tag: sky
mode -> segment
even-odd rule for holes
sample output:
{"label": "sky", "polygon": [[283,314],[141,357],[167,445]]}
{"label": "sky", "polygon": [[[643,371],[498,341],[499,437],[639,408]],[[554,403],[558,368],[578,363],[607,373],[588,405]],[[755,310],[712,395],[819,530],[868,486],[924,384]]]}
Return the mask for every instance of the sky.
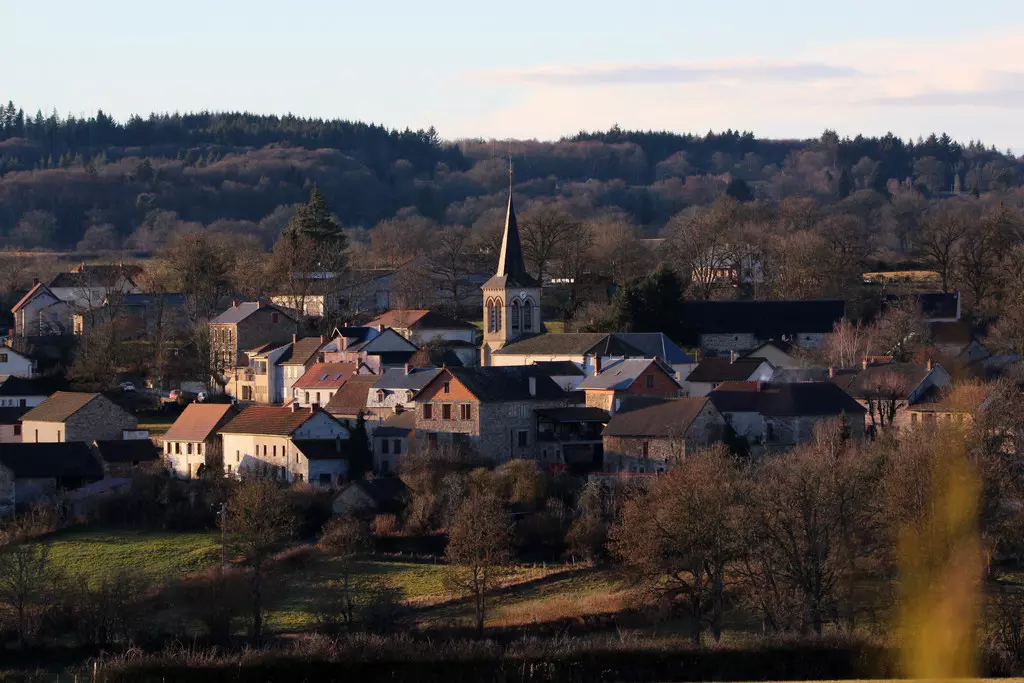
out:
{"label": "sky", "polygon": [[843,135],[895,133],[906,140],[936,132],[1024,153],[1024,7],[1021,0],[928,0],[829,2],[801,0],[639,0],[632,2],[557,0],[476,1],[338,0],[227,0],[140,2],[136,0],[0,0],[5,53],[19,58],[0,68],[0,97],[27,109],[91,115],[100,108],[121,120],[134,113],[207,110],[234,110],[363,120],[400,128],[435,126],[443,138],[556,138],[583,130],[604,130],[617,123],[624,128],[700,132],[740,129],[771,138],[808,138],[830,127]]}

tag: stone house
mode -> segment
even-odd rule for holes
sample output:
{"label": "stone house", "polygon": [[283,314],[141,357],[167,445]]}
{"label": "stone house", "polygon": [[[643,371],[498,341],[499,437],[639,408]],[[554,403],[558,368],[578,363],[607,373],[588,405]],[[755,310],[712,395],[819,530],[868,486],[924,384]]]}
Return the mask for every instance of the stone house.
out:
{"label": "stone house", "polygon": [[623,359],[611,361],[605,366],[598,357],[593,375],[587,377],[577,386],[577,390],[586,392],[586,406],[599,408],[610,413],[616,412],[620,401],[624,398],[635,396],[648,396],[664,398],[678,397],[683,387],[675,380],[673,370],[658,360],[640,359]]}
{"label": "stone house", "polygon": [[311,406],[322,407],[329,403],[333,397],[352,376],[360,374],[364,375],[371,374],[366,367],[354,362],[324,362],[314,364],[294,383],[288,401],[296,403],[305,409]]}
{"label": "stone house", "polygon": [[223,462],[223,445],[219,430],[237,415],[237,410],[229,404],[207,404],[193,403],[188,405],[163,437],[163,456],[172,474],[180,478],[192,478],[198,476],[200,466],[213,467],[229,475],[232,474],[231,464]]}
{"label": "stone house", "polygon": [[751,451],[756,454],[766,450],[783,449],[813,441],[815,428],[824,423],[846,419],[851,438],[864,438],[866,409],[839,387],[831,382],[789,382],[725,382],[707,396],[739,437],[745,438],[752,447]]}
{"label": "stone house", "polygon": [[87,443],[79,441],[66,443],[19,443],[5,444],[0,450],[0,515],[11,514],[26,505],[43,501],[52,500],[62,491],[74,489],[103,478],[104,474],[102,465]]}
{"label": "stone house", "polygon": [[366,415],[368,397],[373,385],[378,380],[376,375],[352,375],[333,396],[324,409],[336,419],[350,429],[354,427],[360,414],[363,414],[368,435],[372,433],[376,423]]}
{"label": "stone house", "polygon": [[910,423],[910,413],[907,408],[928,400],[938,391],[948,389],[952,383],[951,375],[940,365],[929,361],[924,363],[906,362],[870,363],[866,361],[858,368],[832,371],[829,381],[841,387],[867,409],[869,424],[880,428],[882,419],[878,411],[894,408],[896,412],[893,425],[898,427]]}
{"label": "stone house", "polygon": [[345,452],[345,442],[349,437],[349,430],[322,409],[301,409],[292,404],[288,406],[250,406],[218,430],[222,440],[225,472],[243,473],[247,470],[267,473],[287,482],[307,482],[324,486],[330,486],[342,484],[348,472],[348,462]]}
{"label": "stone house", "polygon": [[414,410],[415,404],[415,395],[442,371],[438,368],[414,368],[407,364],[400,369],[389,369],[377,378],[367,396],[366,405],[367,419],[379,422],[386,420],[397,412]]}
{"label": "stone house", "polygon": [[769,361],[761,357],[739,357],[733,353],[728,356],[707,358],[699,362],[681,382],[684,395],[694,397],[705,396],[720,385],[727,382],[766,381],[772,379],[775,369]]}
{"label": "stone house", "polygon": [[69,272],[58,273],[47,286],[37,281],[30,290],[12,309],[15,319],[15,335],[21,337],[30,337],[69,334],[74,330],[73,315],[100,310],[106,302],[122,298],[140,289],[137,283],[142,272],[137,266],[117,265],[81,265],[75,267]]}
{"label": "stone house", "polygon": [[284,380],[280,359],[286,356],[290,345],[279,346],[272,344],[263,344],[254,349],[246,350],[247,365],[224,369],[223,374],[226,380],[224,393],[238,401],[247,403],[280,404],[288,398],[283,392]]}
{"label": "stone house", "polygon": [[623,403],[621,409],[612,416],[603,432],[604,454],[604,470],[610,472],[663,472],[694,451],[721,439],[727,422],[708,397],[666,399],[633,399]]}
{"label": "stone house", "polygon": [[0,346],[0,381],[12,376],[22,378],[31,378],[35,374],[37,366],[36,361],[28,356],[17,351],[12,348],[4,346]]}
{"label": "stone house", "polygon": [[280,347],[292,340],[297,331],[297,323],[291,315],[279,307],[260,301],[254,302],[233,302],[231,307],[209,322],[211,351],[213,367],[221,371],[249,364],[244,352],[269,344]]}
{"label": "stone house", "polygon": [[22,416],[22,442],[38,443],[83,441],[88,442],[123,439],[126,432],[136,431],[138,427],[137,419],[101,394],[58,391]]}
{"label": "stone house", "polygon": [[415,435],[416,414],[415,410],[411,410],[393,414],[373,429],[371,439],[373,451],[373,471],[375,475],[390,476],[400,471],[403,457],[408,451]]}
{"label": "stone house", "polygon": [[71,317],[73,310],[70,304],[62,300],[44,284],[37,282],[12,308],[14,320],[14,335],[23,338],[68,334],[72,332]]}
{"label": "stone house", "polygon": [[445,368],[416,395],[416,441],[428,447],[443,444],[471,449],[485,462],[503,462],[522,458],[540,460],[542,448],[537,439],[537,420],[534,410],[566,406],[569,402],[567,393],[548,377],[540,376],[523,367],[472,367],[468,368]]}
{"label": "stone house", "polygon": [[366,325],[377,328],[380,332],[390,327],[414,344],[420,347],[432,344],[451,343],[463,343],[475,345],[478,329],[475,325],[438,312],[420,309],[396,309],[386,312]]}
{"label": "stone house", "polygon": [[594,407],[572,405],[564,407],[536,409],[540,462],[549,463],[552,469],[565,469],[575,474],[585,474],[603,469],[603,448],[602,433],[610,418],[609,411]]}
{"label": "stone house", "polygon": [[767,341],[782,341],[806,348],[816,348],[833,332],[834,326],[846,317],[845,302],[841,300],[806,300],[784,301],[717,300],[713,301],[688,301],[683,304],[682,319],[686,322],[687,337],[682,340],[685,345],[699,348],[704,356],[715,356],[752,351]]}

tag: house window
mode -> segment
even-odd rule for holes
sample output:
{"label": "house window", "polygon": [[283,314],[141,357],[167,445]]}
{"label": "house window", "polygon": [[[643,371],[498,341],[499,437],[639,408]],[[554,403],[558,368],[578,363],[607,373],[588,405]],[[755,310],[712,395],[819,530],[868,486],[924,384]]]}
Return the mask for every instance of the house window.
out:
{"label": "house window", "polygon": [[447,420],[452,420],[452,408],[451,404],[446,403],[442,405],[442,419]]}
{"label": "house window", "polygon": [[433,419],[433,413],[432,404],[426,402],[423,406],[423,419],[428,420]]}
{"label": "house window", "polygon": [[265,444],[262,447],[262,453],[265,458],[267,455],[267,448]]}
{"label": "house window", "polygon": [[642,457],[646,460],[649,456],[649,442],[645,440],[642,444]]}
{"label": "house window", "polygon": [[519,430],[517,433],[517,443],[518,447],[523,448],[528,447],[528,431],[524,430]]}
{"label": "house window", "polygon": [[395,455],[400,455],[402,451],[402,443],[400,439],[394,439],[392,445],[393,446],[392,450]]}
{"label": "house window", "polygon": [[60,430],[58,430],[57,433],[57,441],[60,442],[62,441],[62,434]]}
{"label": "house window", "polygon": [[35,442],[39,443],[39,438],[38,429],[36,429],[35,432]]}
{"label": "house window", "polygon": [[191,456],[193,448],[192,447],[192,443],[188,443],[187,445],[186,443],[186,454]]}
{"label": "house window", "polygon": [[197,454],[202,455],[203,453],[203,445],[202,443],[198,443],[197,445],[196,443],[196,450]]}
{"label": "house window", "polygon": [[310,402],[310,394],[307,390],[305,393],[305,403],[309,404],[308,403]]}
{"label": "house window", "polygon": [[443,387],[443,393],[447,394],[450,393],[450,382],[444,382]]}
{"label": "house window", "polygon": [[316,405],[319,405],[321,401],[321,396],[320,392],[316,392]]}
{"label": "house window", "polygon": [[378,403],[382,403],[384,400],[384,391],[380,390],[379,389],[376,393]]}
{"label": "house window", "polygon": [[654,389],[654,380],[655,379],[653,375],[648,375],[645,377],[646,387],[648,389]]}
{"label": "house window", "polygon": [[381,441],[381,445],[380,454],[389,454],[389,442],[386,438]]}
{"label": "house window", "polygon": [[175,452],[175,454],[181,454],[181,446],[180,442],[175,442],[174,446]]}
{"label": "house window", "polygon": [[460,416],[462,420],[467,420],[467,421],[472,419],[472,404],[460,404]]}
{"label": "house window", "polygon": [[277,456],[277,447],[275,444],[272,448],[272,454],[275,459]]}
{"label": "house window", "polygon": [[226,474],[230,476],[232,472],[232,467],[230,464],[226,466]]}
{"label": "house window", "polygon": [[27,400],[25,399],[20,399],[19,402],[19,407],[27,407]]}
{"label": "house window", "polygon": [[8,361],[8,354],[6,353],[0,353],[0,363],[7,363]]}
{"label": "house window", "polygon": [[15,424],[14,426],[13,424],[14,431],[14,435],[17,436],[21,436],[22,432],[22,425],[20,424]]}

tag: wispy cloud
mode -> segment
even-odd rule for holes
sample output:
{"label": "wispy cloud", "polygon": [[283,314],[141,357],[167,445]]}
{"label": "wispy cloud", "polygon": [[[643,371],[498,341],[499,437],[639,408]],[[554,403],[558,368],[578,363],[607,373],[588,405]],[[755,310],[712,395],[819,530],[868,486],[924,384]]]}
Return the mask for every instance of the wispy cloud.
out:
{"label": "wispy cloud", "polygon": [[905,96],[878,98],[870,99],[867,103],[888,106],[949,107],[976,107],[991,108],[1024,109],[1024,88],[1017,89],[994,89],[971,91],[945,91],[941,90],[926,92]]}
{"label": "wispy cloud", "polygon": [[477,75],[484,78],[538,85],[581,86],[704,83],[718,81],[781,81],[788,82],[817,81],[855,77],[863,74],[853,67],[814,62],[780,63],[733,63],[687,64],[643,64],[608,66],[588,66],[568,68],[546,68],[484,72]]}

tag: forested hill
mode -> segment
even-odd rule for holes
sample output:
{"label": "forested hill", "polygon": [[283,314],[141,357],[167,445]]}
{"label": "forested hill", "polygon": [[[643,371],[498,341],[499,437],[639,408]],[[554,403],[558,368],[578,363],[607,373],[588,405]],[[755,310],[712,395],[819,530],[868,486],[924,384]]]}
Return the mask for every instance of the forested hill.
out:
{"label": "forested hill", "polygon": [[199,226],[257,235],[270,245],[294,209],[316,183],[344,226],[369,228],[394,216],[470,226],[494,219],[506,200],[508,151],[514,156],[516,190],[522,205],[550,202],[581,219],[611,215],[656,232],[670,217],[689,206],[706,205],[726,192],[740,199],[780,200],[789,197],[810,197],[829,204],[865,188],[886,194],[908,183],[924,195],[999,192],[1022,184],[1022,162],[975,142],[960,144],[943,135],[909,143],[895,137],[840,139],[828,130],[820,138],[802,141],[762,140],[747,132],[695,135],[614,129],[548,142],[442,141],[434,130],[400,131],[358,122],[232,113],[161,114],[119,122],[101,112],[89,118],[28,115],[11,102],[0,108],[0,246],[65,249],[154,249],[177,230]]}

